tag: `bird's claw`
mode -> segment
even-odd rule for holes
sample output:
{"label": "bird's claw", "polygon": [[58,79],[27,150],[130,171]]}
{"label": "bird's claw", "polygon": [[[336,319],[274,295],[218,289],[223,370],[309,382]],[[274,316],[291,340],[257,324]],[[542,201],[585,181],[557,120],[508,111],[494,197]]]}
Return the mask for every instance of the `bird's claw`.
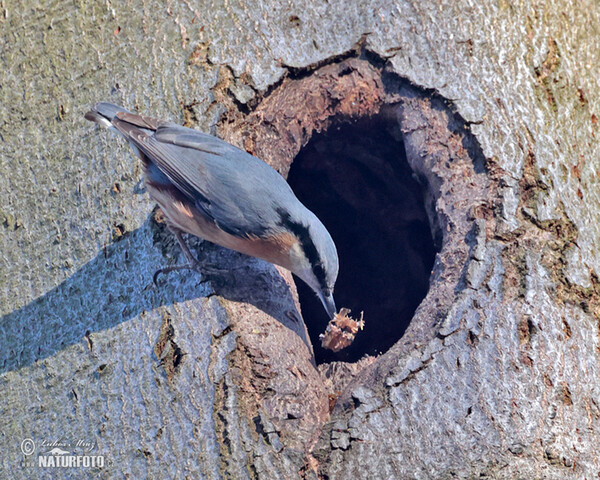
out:
{"label": "bird's claw", "polygon": [[[153,283],[158,286],[158,279],[159,275],[169,273],[175,271],[188,270],[192,270],[200,274],[205,277],[212,276],[221,276],[227,274],[228,270],[218,268],[210,266],[202,265],[197,261],[192,264],[188,264],[176,265],[163,268],[156,271],[153,276]],[[207,277],[205,281],[210,280]]]}

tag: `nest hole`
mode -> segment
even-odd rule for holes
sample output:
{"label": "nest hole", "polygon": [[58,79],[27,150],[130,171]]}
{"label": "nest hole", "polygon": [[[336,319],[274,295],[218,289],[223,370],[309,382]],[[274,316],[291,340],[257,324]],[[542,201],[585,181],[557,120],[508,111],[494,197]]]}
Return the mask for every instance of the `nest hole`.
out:
{"label": "nest hole", "polygon": [[381,117],[362,118],[354,123],[335,123],[325,132],[315,134],[295,158],[289,171],[288,180],[299,199],[320,218],[332,235],[338,250],[340,268],[334,294],[337,306],[350,308],[355,319],[364,311],[365,329],[359,333],[352,345],[337,353],[322,348],[318,336],[324,331],[328,318],[318,298],[301,280],[296,282],[303,314],[315,349],[317,364],[335,361],[355,362],[365,355],[377,355],[386,351],[403,336],[416,309],[428,292],[429,280],[437,249],[425,205],[425,189],[408,164],[403,141],[393,134],[393,124]]}

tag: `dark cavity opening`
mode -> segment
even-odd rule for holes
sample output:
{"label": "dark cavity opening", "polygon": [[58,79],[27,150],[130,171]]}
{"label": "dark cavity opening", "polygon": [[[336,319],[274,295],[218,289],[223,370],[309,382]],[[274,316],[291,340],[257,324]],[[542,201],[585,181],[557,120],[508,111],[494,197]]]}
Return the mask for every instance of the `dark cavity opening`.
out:
{"label": "dark cavity opening", "polygon": [[338,249],[340,270],[334,294],[337,307],[351,308],[354,319],[364,310],[365,329],[359,333],[351,346],[336,353],[323,349],[320,345],[319,334],[324,332],[328,318],[320,302],[311,289],[299,280],[297,284],[303,315],[314,346],[317,363],[336,361],[356,361],[366,354],[377,355],[386,351],[403,336],[416,309],[427,293],[430,275],[436,253],[424,201],[424,188],[417,180],[407,161],[403,143],[388,131],[389,124],[383,119],[371,118],[348,124],[335,124],[324,133],[315,134],[294,160],[288,175],[288,181],[300,200],[319,217],[331,233]]}

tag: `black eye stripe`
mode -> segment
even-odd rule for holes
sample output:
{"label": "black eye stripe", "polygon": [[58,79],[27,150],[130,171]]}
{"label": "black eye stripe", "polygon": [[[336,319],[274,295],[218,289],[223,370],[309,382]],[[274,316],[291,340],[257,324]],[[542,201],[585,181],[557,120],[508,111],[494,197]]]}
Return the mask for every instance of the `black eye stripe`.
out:
{"label": "black eye stripe", "polygon": [[328,289],[327,285],[326,274],[321,258],[315,245],[311,237],[308,227],[307,227],[301,223],[293,221],[288,213],[281,209],[277,209],[277,213],[280,215],[281,224],[298,238],[305,255],[312,266],[314,274],[323,290]]}

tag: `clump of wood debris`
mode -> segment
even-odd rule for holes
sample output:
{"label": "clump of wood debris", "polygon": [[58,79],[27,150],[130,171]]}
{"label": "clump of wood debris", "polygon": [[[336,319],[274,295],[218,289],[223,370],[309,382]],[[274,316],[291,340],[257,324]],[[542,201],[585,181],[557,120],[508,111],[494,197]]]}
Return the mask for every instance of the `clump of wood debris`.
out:
{"label": "clump of wood debris", "polygon": [[322,347],[336,352],[352,344],[358,331],[364,328],[363,312],[361,312],[359,321],[349,317],[350,310],[346,308],[342,308],[328,324],[325,333],[320,335],[321,343]]}

